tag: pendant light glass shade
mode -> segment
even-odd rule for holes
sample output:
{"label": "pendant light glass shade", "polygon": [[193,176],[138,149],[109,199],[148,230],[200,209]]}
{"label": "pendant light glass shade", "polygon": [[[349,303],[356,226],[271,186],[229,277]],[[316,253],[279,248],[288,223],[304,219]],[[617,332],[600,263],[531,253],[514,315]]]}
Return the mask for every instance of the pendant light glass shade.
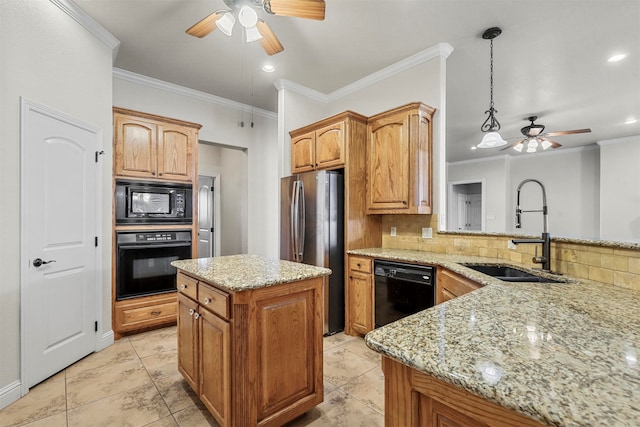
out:
{"label": "pendant light glass shade", "polygon": [[220,29],[221,32],[227,36],[231,36],[232,34],[233,27],[235,23],[235,17],[231,11],[227,11],[222,17],[215,22],[216,26]]}
{"label": "pendant light glass shade", "polygon": [[476,146],[479,148],[491,148],[500,147],[505,145],[508,143],[501,136],[498,132],[487,132],[484,136],[481,142]]}

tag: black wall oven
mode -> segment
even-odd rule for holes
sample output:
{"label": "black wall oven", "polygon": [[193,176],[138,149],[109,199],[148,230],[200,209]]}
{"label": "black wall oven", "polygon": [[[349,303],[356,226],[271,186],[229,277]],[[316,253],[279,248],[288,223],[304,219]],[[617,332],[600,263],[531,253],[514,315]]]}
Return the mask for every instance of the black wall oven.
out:
{"label": "black wall oven", "polygon": [[115,192],[116,224],[120,225],[131,224],[191,224],[193,219],[192,208],[192,188],[190,184],[137,181],[117,180]]}
{"label": "black wall oven", "polygon": [[116,250],[117,254],[116,269],[116,300],[121,300],[138,297],[173,292],[177,291],[176,282],[176,269],[169,264],[175,260],[191,258],[191,231],[159,231],[155,232],[123,231],[116,233]]}

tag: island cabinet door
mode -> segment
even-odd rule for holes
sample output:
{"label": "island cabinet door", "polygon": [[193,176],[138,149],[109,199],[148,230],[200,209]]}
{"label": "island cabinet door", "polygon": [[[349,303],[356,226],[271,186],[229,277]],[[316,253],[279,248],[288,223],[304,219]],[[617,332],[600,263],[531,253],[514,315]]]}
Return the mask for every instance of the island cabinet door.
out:
{"label": "island cabinet door", "polygon": [[178,325],[178,370],[183,376],[196,393],[198,393],[199,378],[198,337],[199,333],[198,328],[199,319],[198,308],[198,304],[186,296],[179,294],[177,298],[178,304],[178,317],[177,321]]}
{"label": "island cabinet door", "polygon": [[231,402],[230,377],[231,370],[230,353],[230,324],[207,310],[201,308],[200,341],[201,354],[200,363],[200,399],[222,427],[230,425],[231,418],[230,414]]}

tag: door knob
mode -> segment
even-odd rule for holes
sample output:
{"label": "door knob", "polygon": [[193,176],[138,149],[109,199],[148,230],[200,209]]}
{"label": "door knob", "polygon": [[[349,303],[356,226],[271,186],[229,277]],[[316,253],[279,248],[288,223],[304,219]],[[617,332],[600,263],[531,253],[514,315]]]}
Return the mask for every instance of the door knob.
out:
{"label": "door knob", "polygon": [[40,266],[54,262],[56,262],[56,260],[43,261],[41,258],[36,258],[35,260],[34,258],[33,265],[35,267],[40,267]]}

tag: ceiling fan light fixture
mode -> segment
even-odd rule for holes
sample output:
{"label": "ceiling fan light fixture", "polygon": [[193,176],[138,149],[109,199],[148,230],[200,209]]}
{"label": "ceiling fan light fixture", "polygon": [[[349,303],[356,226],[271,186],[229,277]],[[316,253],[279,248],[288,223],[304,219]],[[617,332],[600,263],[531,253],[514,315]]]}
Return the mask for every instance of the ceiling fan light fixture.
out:
{"label": "ceiling fan light fixture", "polygon": [[541,146],[543,150],[546,150],[552,146],[552,143],[547,140],[543,140],[541,143]]}
{"label": "ceiling fan light fixture", "polygon": [[263,37],[262,36],[256,27],[254,26],[255,27],[245,28],[246,38],[246,42],[251,42],[259,40]]}
{"label": "ceiling fan light fixture", "polygon": [[227,36],[231,36],[232,34],[233,27],[235,23],[235,17],[230,10],[225,12],[223,16],[215,22],[216,26],[221,32]]}
{"label": "ceiling fan light fixture", "polygon": [[247,29],[255,27],[258,21],[258,15],[254,9],[248,6],[243,6],[238,13],[238,19],[240,23],[243,27]]}
{"label": "ceiling fan light fixture", "polygon": [[503,146],[507,144],[507,141],[504,140],[498,132],[487,132],[484,136],[481,142],[476,146],[479,148],[493,148]]}
{"label": "ceiling fan light fixture", "polygon": [[523,142],[520,142],[514,146],[513,147],[514,150],[518,152],[522,152],[524,146]]}

